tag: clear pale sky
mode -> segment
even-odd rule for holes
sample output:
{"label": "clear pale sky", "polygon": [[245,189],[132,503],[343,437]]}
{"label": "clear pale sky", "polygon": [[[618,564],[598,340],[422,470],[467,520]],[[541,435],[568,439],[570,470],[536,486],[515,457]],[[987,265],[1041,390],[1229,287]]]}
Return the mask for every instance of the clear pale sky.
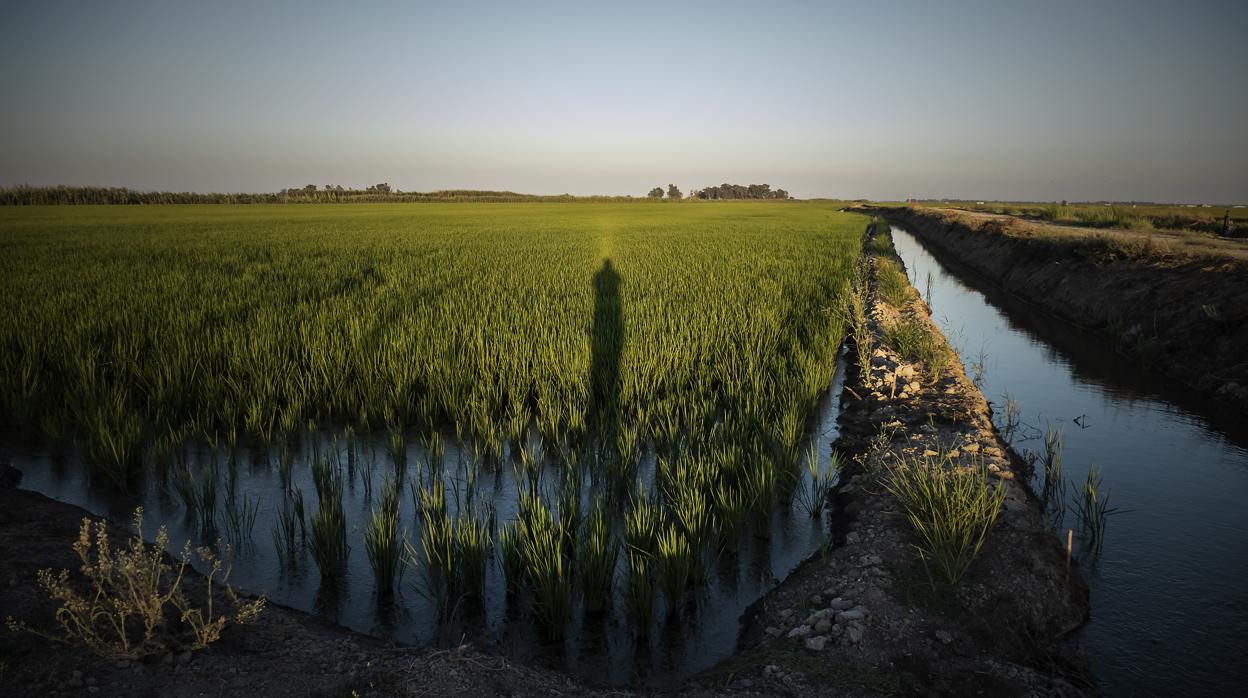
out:
{"label": "clear pale sky", "polygon": [[546,193],[642,195],[654,185],[702,186],[724,182],[766,182],[802,197],[941,197],[1248,202],[1248,0],[1217,2],[749,2],[438,2],[434,3],[95,1],[41,1],[7,5],[0,21],[0,184],[96,184],[160,190],[269,191],[311,183],[357,185],[386,181],[401,189],[484,188]]}

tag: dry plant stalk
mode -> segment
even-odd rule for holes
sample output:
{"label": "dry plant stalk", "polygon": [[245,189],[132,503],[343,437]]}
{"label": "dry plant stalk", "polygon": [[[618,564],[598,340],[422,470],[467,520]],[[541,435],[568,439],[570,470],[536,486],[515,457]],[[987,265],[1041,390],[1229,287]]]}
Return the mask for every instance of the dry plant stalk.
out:
{"label": "dry plant stalk", "polygon": [[[113,549],[105,522],[84,518],[73,549],[81,562],[80,572],[87,582],[84,594],[67,571],[39,570],[38,582],[50,598],[60,604],[54,617],[62,632],[58,635],[43,633],[9,617],[9,628],[28,631],[55,641],[81,645],[99,656],[131,659],[183,648],[198,650],[217,640],[229,620],[243,625],[257,619],[265,603],[264,598],[243,602],[227,584],[229,570],[209,548],[199,548],[200,558],[208,565],[206,603],[202,608],[189,602],[183,584],[191,550],[188,542],[175,566],[164,561],[168,543],[167,529],[161,525],[153,546],[144,545],[142,533],[142,507],[134,513],[135,534],[125,547]],[[223,585],[235,608],[232,616],[213,614],[213,581]],[[181,637],[169,627],[171,616],[177,619],[178,629],[188,632]]]}

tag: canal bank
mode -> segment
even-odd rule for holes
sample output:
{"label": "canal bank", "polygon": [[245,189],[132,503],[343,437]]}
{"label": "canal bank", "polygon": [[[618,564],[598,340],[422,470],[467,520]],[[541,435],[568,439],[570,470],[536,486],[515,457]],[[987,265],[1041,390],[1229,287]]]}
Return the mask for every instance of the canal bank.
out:
{"label": "canal bank", "polygon": [[[977,257],[970,248],[958,247],[955,254],[895,226],[894,242],[910,276],[931,302],[933,317],[958,348],[963,364],[992,402],[997,426],[1006,427],[1014,412],[1009,441],[1017,453],[1042,453],[1046,429],[1060,434],[1064,450],[1062,488],[1051,516],[1055,531],[1074,531],[1075,552],[1091,590],[1091,620],[1071,641],[1090,657],[1091,670],[1109,695],[1152,695],[1169,693],[1178,685],[1189,695],[1227,695],[1248,683],[1248,671],[1242,662],[1242,637],[1248,630],[1248,601],[1241,582],[1248,573],[1248,558],[1242,542],[1248,533],[1248,515],[1241,504],[1248,499],[1248,425],[1223,403],[1194,397],[1180,384],[1139,367],[1115,350],[1094,330],[1068,323],[968,270],[959,260]],[[1109,516],[1098,554],[1082,538],[1076,499],[1093,465],[1115,514]],[[1044,487],[1039,473],[1034,485]]]}

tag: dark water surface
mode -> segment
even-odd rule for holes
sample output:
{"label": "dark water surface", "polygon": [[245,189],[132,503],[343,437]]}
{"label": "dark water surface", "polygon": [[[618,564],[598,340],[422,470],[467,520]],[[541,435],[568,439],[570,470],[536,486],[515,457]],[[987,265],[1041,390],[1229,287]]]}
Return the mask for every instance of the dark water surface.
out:
{"label": "dark water surface", "polygon": [[[367,514],[377,504],[384,478],[396,472],[385,433],[359,438],[355,467],[346,480],[344,500],[350,549],[344,577],[336,584],[324,584],[310,554],[302,550],[293,570],[280,565],[272,533],[278,519],[283,490],[275,453],[243,448],[233,452],[200,444],[183,456],[194,471],[218,467],[220,481],[235,477],[238,496],[258,503],[252,543],[235,547],[231,584],[289,607],[317,613],[355,630],[410,644],[453,645],[465,638],[480,649],[568,671],[596,684],[670,686],[735,653],[745,610],[818,550],[828,537],[826,517],[812,519],[797,501],[773,515],[770,538],[744,533],[737,554],[712,560],[705,585],[694,590],[692,606],[670,622],[662,622],[662,601],[648,640],[637,641],[622,596],[626,576],[622,553],[614,584],[615,601],[604,618],[584,619],[578,604],[565,642],[547,643],[537,631],[537,621],[523,600],[508,599],[498,551],[489,566],[484,602],[461,605],[448,624],[438,623],[436,611],[418,590],[418,575],[407,570],[392,603],[379,602],[362,537]],[[183,540],[198,541],[195,521],[189,518],[172,489],[149,474],[136,495],[122,496],[110,488],[92,485],[74,451],[53,452],[11,440],[0,440],[0,461],[8,460],[23,473],[21,487],[127,522],[137,504],[145,506],[146,538],[153,539],[159,521],[168,524],[172,548],[180,549]],[[323,431],[304,437],[294,454],[290,481],[302,491],[308,515],[317,507],[309,462],[318,456],[347,463],[345,441]],[[832,385],[808,425],[806,438],[826,467],[836,437],[845,358],[842,350]],[[517,511],[516,473],[508,463],[481,467],[476,484],[477,496],[493,502],[500,525],[514,518]],[[417,477],[427,456],[414,434],[407,436],[405,477],[401,490],[400,529],[418,550],[422,528],[408,483]],[[465,489],[466,470],[462,464],[473,456],[456,448],[452,435],[443,435],[447,506],[453,519]],[[653,484],[654,456],[648,450],[643,457],[640,480]],[[546,463],[545,482],[559,482],[558,464]],[[224,507],[224,483],[218,491],[218,511]],[[372,500],[363,486],[366,478],[372,481]],[[582,500],[588,502],[591,492],[587,484]]]}
{"label": "dark water surface", "polygon": [[[1248,685],[1248,426],[1241,416],[1191,397],[1182,387],[1133,367],[1104,341],[1028,307],[968,272],[955,276],[908,233],[894,225],[893,241],[915,286],[927,298],[929,283],[933,316],[959,352],[970,376],[982,365],[981,386],[1002,425],[1007,393],[1019,405],[1022,424],[1011,441],[1017,451],[1043,451],[1041,435],[1048,424],[1063,433],[1067,501],[1075,497],[1093,463],[1101,472],[1110,503],[1121,511],[1109,517],[1101,555],[1083,554],[1082,571],[1091,589],[1092,621],[1072,640],[1084,648],[1107,695],[1243,695]],[[1080,526],[1071,506],[1060,525],[1061,535]]]}

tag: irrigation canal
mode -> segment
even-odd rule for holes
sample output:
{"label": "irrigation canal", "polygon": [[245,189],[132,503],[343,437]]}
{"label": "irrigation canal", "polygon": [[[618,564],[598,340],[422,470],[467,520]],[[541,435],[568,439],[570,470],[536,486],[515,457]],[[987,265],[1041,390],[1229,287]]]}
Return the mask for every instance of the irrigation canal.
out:
{"label": "irrigation canal", "polygon": [[[1007,396],[1018,406],[1019,423],[1010,440],[1016,452],[1041,452],[1045,427],[1061,430],[1064,442],[1065,502],[1074,500],[1094,464],[1117,512],[1108,516],[1100,552],[1082,551],[1081,570],[1091,590],[1092,621],[1071,640],[1085,650],[1105,694],[1232,695],[1248,687],[1248,662],[1243,661],[1248,618],[1248,421],[1216,405],[1194,401],[1182,387],[1132,366],[1100,339],[1074,326],[1037,312],[949,260],[938,260],[911,234],[893,225],[894,243],[914,286],[928,299],[938,323],[993,406],[998,426],[1005,425]],[[1081,529],[1074,505],[1054,512],[1059,532]]]}

